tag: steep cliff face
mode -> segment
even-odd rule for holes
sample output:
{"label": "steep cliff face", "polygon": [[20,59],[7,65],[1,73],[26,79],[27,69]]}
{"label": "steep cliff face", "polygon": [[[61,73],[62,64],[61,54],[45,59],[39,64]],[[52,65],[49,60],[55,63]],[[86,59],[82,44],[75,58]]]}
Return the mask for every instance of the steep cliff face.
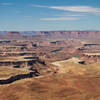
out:
{"label": "steep cliff face", "polygon": [[43,32],[38,32],[38,35],[46,36],[53,37],[59,37],[72,38],[99,38],[100,40],[100,31],[41,31]]}
{"label": "steep cliff face", "polygon": [[35,78],[35,76],[39,76],[39,74],[35,72],[31,72],[26,74],[21,74],[13,76],[9,77],[11,78],[4,79],[0,79],[0,85],[12,83],[18,80],[25,79],[26,78],[30,78],[34,76]]}
{"label": "steep cliff face", "polygon": [[14,65],[21,66],[18,68],[23,67],[32,66],[37,60],[31,60],[27,61],[0,61],[0,66],[16,66]]}
{"label": "steep cliff face", "polygon": [[[0,66],[0,85],[3,85],[12,83],[18,80],[24,79],[27,78],[36,77],[41,75],[45,75],[53,72],[51,68],[48,68],[50,67],[46,65],[44,61],[38,60],[34,60],[36,61],[30,60],[32,61],[22,62],[6,62],[8,63],[3,62],[0,64],[1,68]],[[21,68],[22,64],[21,66],[22,63],[24,68]],[[4,65],[5,65],[5,67],[1,67]],[[12,66],[14,67],[11,67]]]}

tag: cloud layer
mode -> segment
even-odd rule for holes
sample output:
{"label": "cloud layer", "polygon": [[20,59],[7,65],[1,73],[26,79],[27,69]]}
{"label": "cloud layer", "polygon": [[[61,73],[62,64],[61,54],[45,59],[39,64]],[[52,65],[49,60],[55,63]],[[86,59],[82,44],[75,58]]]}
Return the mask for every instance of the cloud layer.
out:
{"label": "cloud layer", "polygon": [[[34,4],[31,6],[35,7],[46,8],[60,10],[67,12],[63,14],[59,14],[53,15],[54,16],[50,18],[42,18],[39,20],[51,21],[55,21],[60,20],[58,21],[69,20],[80,20],[79,16],[80,17],[84,16],[88,16],[88,14],[100,14],[100,8],[97,8],[89,6],[51,6],[37,5]],[[71,14],[68,14],[69,11]],[[55,16],[57,17],[53,17]]]}
{"label": "cloud layer", "polygon": [[66,13],[62,13],[60,14],[56,14],[52,16],[57,16],[70,17],[76,17],[87,16],[87,14],[70,14]]}
{"label": "cloud layer", "polygon": [[60,10],[66,11],[77,12],[90,13],[100,13],[100,8],[97,8],[89,6],[49,6],[35,5],[34,4],[31,6],[35,7],[48,8]]}
{"label": "cloud layer", "polygon": [[39,20],[43,20],[47,21],[45,20],[50,21],[55,21],[60,20],[58,21],[70,20],[79,20],[79,18],[67,17],[59,17],[55,18],[42,18]]}
{"label": "cloud layer", "polygon": [[61,10],[74,12],[78,12],[89,13],[100,13],[100,8],[96,8],[88,6],[53,6],[49,7],[49,8]]}

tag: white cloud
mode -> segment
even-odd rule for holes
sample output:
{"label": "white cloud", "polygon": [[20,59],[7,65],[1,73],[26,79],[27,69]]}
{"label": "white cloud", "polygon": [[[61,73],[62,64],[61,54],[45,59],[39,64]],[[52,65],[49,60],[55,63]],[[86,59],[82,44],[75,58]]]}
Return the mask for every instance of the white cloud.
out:
{"label": "white cloud", "polygon": [[0,3],[0,6],[8,6],[12,5],[12,3]]}
{"label": "white cloud", "polygon": [[48,8],[60,10],[66,11],[77,12],[90,13],[100,13],[100,8],[97,8],[89,6],[49,6],[35,5],[34,4],[31,6],[35,7]]}
{"label": "white cloud", "polygon": [[52,6],[49,8],[55,9],[67,11],[78,12],[91,13],[100,13],[100,8],[96,8],[88,6]]}
{"label": "white cloud", "polygon": [[39,20],[51,21],[57,21],[57,20],[61,21],[68,20],[66,21],[71,20],[79,20],[79,18],[69,17],[58,17],[56,18],[42,18]]}
{"label": "white cloud", "polygon": [[64,11],[68,11],[71,13],[66,12],[68,13],[56,14],[52,16],[57,16],[57,17],[43,18],[39,19],[41,20],[48,21],[61,21],[68,20],[66,21],[71,20],[80,20],[80,18],[78,17],[84,16],[88,16],[89,12],[91,14],[100,14],[100,8],[97,8],[89,6],[51,6],[37,5],[34,4],[31,6],[35,7],[46,8],[60,10]]}
{"label": "white cloud", "polygon": [[53,16],[63,16],[66,17],[64,16],[76,17],[87,16],[87,14],[68,14],[60,13],[62,14],[57,14]]}

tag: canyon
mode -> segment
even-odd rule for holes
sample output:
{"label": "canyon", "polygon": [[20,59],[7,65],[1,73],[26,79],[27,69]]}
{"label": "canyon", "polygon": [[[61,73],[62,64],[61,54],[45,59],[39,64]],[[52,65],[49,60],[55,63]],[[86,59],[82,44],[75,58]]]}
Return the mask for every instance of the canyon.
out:
{"label": "canyon", "polygon": [[[33,32],[34,33],[36,34],[34,35],[31,34],[32,32],[29,32],[31,35],[26,35],[20,32],[15,32],[11,31],[13,32],[5,32],[4,34],[0,34],[0,100],[54,100],[100,100],[100,46],[100,31],[43,31]],[[23,32],[27,34],[29,33],[27,32]]]}

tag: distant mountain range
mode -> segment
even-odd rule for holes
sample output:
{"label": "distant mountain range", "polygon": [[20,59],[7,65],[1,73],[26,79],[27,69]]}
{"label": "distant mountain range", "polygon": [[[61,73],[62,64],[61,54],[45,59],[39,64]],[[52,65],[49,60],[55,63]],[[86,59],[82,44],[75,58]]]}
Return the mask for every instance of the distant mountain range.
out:
{"label": "distant mountain range", "polygon": [[10,32],[6,31],[0,31],[0,37],[4,36],[3,37],[15,38],[28,37],[29,36],[30,37],[34,36],[38,36],[42,38],[49,38],[58,39],[56,38],[65,39],[71,38],[86,39],[100,39],[100,31],[20,31],[18,32],[14,31]]}

